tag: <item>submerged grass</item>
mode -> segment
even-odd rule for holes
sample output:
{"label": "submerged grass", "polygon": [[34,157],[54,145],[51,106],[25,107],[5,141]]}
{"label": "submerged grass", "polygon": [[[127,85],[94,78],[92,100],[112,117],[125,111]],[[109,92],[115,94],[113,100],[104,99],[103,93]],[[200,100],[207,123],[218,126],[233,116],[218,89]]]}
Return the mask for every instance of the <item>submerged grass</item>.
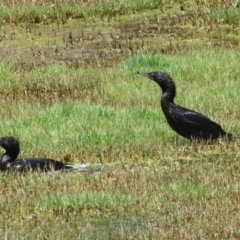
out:
{"label": "submerged grass", "polygon": [[[100,240],[110,234],[120,239],[124,239],[128,236],[135,236],[141,240],[145,234],[151,234],[153,238],[183,238],[186,234],[190,236],[207,236],[212,239],[218,235],[224,239],[230,234],[238,234],[237,226],[238,216],[236,209],[236,205],[239,200],[239,190],[238,177],[236,169],[237,163],[230,154],[222,155],[209,160],[205,158],[200,161],[184,161],[173,166],[162,166],[160,161],[152,161],[143,167],[137,162],[127,167],[123,165],[118,167],[115,165],[98,175],[62,174],[49,175],[35,174],[24,176],[17,176],[1,175],[1,212],[1,218],[5,227],[4,233],[12,237],[18,235],[22,237],[36,236],[37,239],[58,236],[61,240],[60,233],[69,237],[73,235],[78,239],[87,238],[93,239],[96,234]],[[14,214],[7,210],[14,206]],[[42,232],[41,228],[46,226],[46,231]],[[231,223],[227,222],[231,217]]]}

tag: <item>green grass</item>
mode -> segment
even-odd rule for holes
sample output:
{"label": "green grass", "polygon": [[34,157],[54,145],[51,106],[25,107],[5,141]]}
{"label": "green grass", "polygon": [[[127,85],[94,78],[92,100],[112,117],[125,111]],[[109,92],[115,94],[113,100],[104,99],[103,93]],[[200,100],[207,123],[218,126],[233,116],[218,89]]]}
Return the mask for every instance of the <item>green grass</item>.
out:
{"label": "green grass", "polygon": [[[194,109],[203,113],[223,125],[225,129],[238,135],[238,107],[235,103],[238,96],[239,83],[235,80],[239,74],[238,65],[239,54],[234,52],[214,51],[201,50],[197,52],[173,57],[156,55],[150,58],[144,55],[128,58],[122,65],[115,69],[95,69],[94,72],[86,69],[75,71],[54,66],[22,73],[9,71],[9,67],[5,67],[3,73],[7,72],[5,79],[2,83],[2,94],[13,100],[12,104],[7,104],[2,110],[2,131],[7,135],[15,135],[23,144],[23,149],[29,153],[25,146],[29,147],[34,155],[38,152],[37,148],[43,149],[46,154],[61,157],[71,152],[74,159],[84,152],[87,156],[96,155],[100,149],[112,147],[125,150],[126,145],[136,148],[136,151],[141,152],[141,145],[146,141],[149,148],[151,145],[162,144],[160,139],[172,138],[172,142],[178,137],[168,126],[160,108],[160,88],[154,83],[136,74],[138,70],[143,71],[162,70],[171,74],[177,85],[178,94],[175,103]],[[7,89],[8,78],[15,79]],[[49,139],[49,141],[42,141],[42,139]]]}
{"label": "green grass", "polygon": [[[45,0],[36,1],[34,6],[29,1],[2,1],[0,17],[7,29],[14,27],[7,22],[20,24],[15,33],[27,38],[23,45],[27,50],[29,37],[21,27],[21,23],[32,24],[32,40],[41,51],[41,36],[37,36],[38,31],[34,27],[34,21],[49,24],[72,22],[74,18],[85,18],[88,23],[94,19],[108,18],[112,20],[111,28],[123,27],[116,16],[123,15],[123,24],[134,21],[128,19],[131,13],[136,14],[134,20],[145,18],[139,23],[146,27],[146,33],[153,31],[153,37],[146,36],[142,39],[134,35],[132,42],[123,34],[124,44],[144,41],[143,48],[129,53],[126,46],[121,49],[124,53],[116,63],[104,66],[100,64],[84,64],[85,60],[75,67],[63,61],[55,61],[49,58],[50,64],[25,68],[3,57],[0,66],[0,91],[1,95],[0,128],[1,136],[12,135],[19,139],[21,146],[20,157],[47,157],[76,164],[86,162],[91,169],[100,168],[101,172],[92,174],[86,173],[34,173],[21,175],[0,173],[0,238],[5,239],[200,239],[238,239],[240,235],[239,228],[239,141],[232,142],[218,141],[211,143],[190,142],[173,132],[168,125],[160,107],[161,90],[155,83],[137,74],[137,71],[149,71],[160,70],[170,73],[177,86],[176,103],[202,113],[222,125],[225,130],[239,137],[239,92],[240,86],[239,45],[226,41],[231,34],[238,40],[237,23],[239,17],[232,2],[218,1],[218,6],[212,1],[201,1],[198,11],[194,1],[186,1],[183,5],[186,13],[181,13],[178,1],[164,2],[159,3],[155,1],[135,2],[125,1],[109,4],[109,1],[84,1],[76,7],[76,2],[62,1],[62,5]],[[6,52],[15,60],[22,57],[24,62],[29,60],[22,55],[15,55],[15,45],[20,38],[9,40],[8,31],[2,41],[7,50],[10,45],[14,50]],[[220,47],[211,42],[211,48],[206,43],[206,35],[200,36],[207,28],[214,29],[209,38],[223,35]],[[154,21],[148,27],[147,16],[157,12],[160,18],[158,31]],[[101,61],[114,61],[103,54]],[[81,46],[73,42],[73,52]],[[170,38],[174,41],[177,51],[169,43]],[[166,29],[162,21],[164,17],[168,25]],[[113,56],[118,52],[109,52]],[[197,38],[199,45],[194,45]],[[96,30],[100,26],[96,22]],[[96,59],[94,54],[90,60]]]}
{"label": "green grass", "polygon": [[[111,238],[124,239],[134,236],[141,239],[148,237],[157,238],[185,238],[196,235],[214,239],[217,231],[222,239],[231,234],[238,234],[237,221],[238,217],[234,208],[239,199],[238,182],[239,169],[238,162],[239,142],[191,143],[174,133],[167,124],[159,104],[161,92],[159,87],[153,82],[136,74],[137,70],[143,71],[162,70],[171,74],[177,85],[178,94],[176,99],[177,103],[201,112],[223,125],[226,130],[239,136],[238,91],[239,87],[239,53],[232,51],[201,50],[174,56],[160,55],[149,56],[142,54],[127,58],[119,67],[108,69],[96,68],[92,69],[82,68],[75,70],[58,66],[53,66],[25,71],[13,71],[10,65],[1,64],[1,71],[6,80],[1,83],[0,90],[5,97],[1,99],[2,106],[0,131],[5,135],[14,135],[21,141],[21,157],[44,156],[60,160],[69,159],[73,164],[84,162],[93,165],[103,163],[101,174],[43,174],[39,173],[21,176],[1,174],[1,221],[4,227],[2,236],[8,239],[14,239],[17,235],[26,238],[36,237],[43,238],[87,238],[94,239],[97,235],[100,239]],[[69,221],[72,234],[64,228],[64,221]],[[40,226],[55,226],[43,232]],[[105,229],[100,235],[99,228]],[[14,211],[11,206],[17,206]],[[227,222],[231,219],[231,225]]]}
{"label": "green grass", "polygon": [[[11,120],[5,117],[1,131],[8,135],[13,135],[19,138],[20,141],[23,142],[22,146],[29,155],[29,149],[33,154],[38,148],[42,149],[45,154],[61,157],[66,153],[72,153],[75,158],[83,152],[88,153],[89,156],[94,155],[103,148],[113,146],[119,146],[116,148],[124,148],[124,146],[135,142],[134,146],[141,143],[144,139],[139,139],[139,134],[144,136],[152,141],[152,135],[155,134],[153,129],[145,130],[153,123],[160,118],[159,110],[148,110],[134,108],[117,110],[111,107],[94,106],[71,104],[66,105],[60,104],[43,108],[32,104],[23,105],[22,102],[19,106],[20,110],[24,107],[25,111],[21,113],[22,117],[17,116]],[[15,114],[8,112],[11,110],[5,109],[6,113],[10,116]],[[139,128],[137,124],[141,125],[142,121],[145,121],[144,125]],[[159,135],[163,134],[163,130],[159,129]],[[28,145],[28,149],[24,148]],[[15,103],[15,110],[17,109]],[[5,130],[7,127],[8,131]]]}

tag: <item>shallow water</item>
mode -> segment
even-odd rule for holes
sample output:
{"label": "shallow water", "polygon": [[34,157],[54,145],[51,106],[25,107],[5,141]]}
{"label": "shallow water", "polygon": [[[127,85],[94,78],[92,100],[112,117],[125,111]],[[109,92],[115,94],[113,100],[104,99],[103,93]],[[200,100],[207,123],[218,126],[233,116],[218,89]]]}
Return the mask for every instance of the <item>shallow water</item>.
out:
{"label": "shallow water", "polygon": [[[66,222],[61,222],[57,219],[51,222],[42,221],[40,224],[38,221],[38,226],[34,226],[32,221],[29,225],[26,220],[25,224],[16,229],[12,228],[5,228],[0,230],[0,236],[5,237],[5,239],[16,239],[16,237],[19,239],[28,239],[27,236],[33,231],[39,231],[39,236],[48,238],[53,237],[52,239],[87,239],[91,240],[100,239],[129,239],[129,237],[138,236],[138,240],[142,233],[142,239],[146,239],[147,235],[156,225],[156,220],[150,219],[147,215],[141,214],[143,215],[137,214],[139,215],[132,216],[122,217],[124,216],[117,217],[117,216],[106,218],[107,217],[102,218],[100,217],[96,219],[87,218],[82,216],[77,216]],[[40,229],[45,229],[46,234],[42,233]]]}

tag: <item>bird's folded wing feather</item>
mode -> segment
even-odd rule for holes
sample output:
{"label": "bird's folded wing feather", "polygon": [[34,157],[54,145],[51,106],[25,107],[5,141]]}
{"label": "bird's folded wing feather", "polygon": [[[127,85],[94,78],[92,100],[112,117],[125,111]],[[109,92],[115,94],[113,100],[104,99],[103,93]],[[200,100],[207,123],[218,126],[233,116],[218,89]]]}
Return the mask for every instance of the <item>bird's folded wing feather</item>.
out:
{"label": "bird's folded wing feather", "polygon": [[211,125],[215,125],[215,127],[220,128],[221,128],[221,126],[202,114],[189,109],[178,106],[179,107],[175,110],[179,112],[179,116],[181,116],[181,118],[188,122],[195,123],[196,125],[200,124],[201,126],[205,125],[206,126],[210,124]]}

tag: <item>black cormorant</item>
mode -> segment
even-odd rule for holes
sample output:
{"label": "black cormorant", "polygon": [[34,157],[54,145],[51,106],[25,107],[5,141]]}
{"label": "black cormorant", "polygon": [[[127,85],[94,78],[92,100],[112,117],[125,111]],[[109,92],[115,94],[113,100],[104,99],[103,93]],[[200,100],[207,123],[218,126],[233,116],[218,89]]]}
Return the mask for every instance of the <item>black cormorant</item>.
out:
{"label": "black cormorant", "polygon": [[52,159],[42,158],[28,158],[20,159],[16,160],[17,157],[20,151],[20,148],[18,140],[12,136],[5,136],[0,138],[0,146],[6,150],[6,152],[2,155],[0,163],[0,170],[3,171],[18,171],[22,172],[27,171],[35,171],[37,170],[46,172],[47,171],[54,170],[58,170],[72,168],[71,166],[68,166],[61,162]]}
{"label": "black cormorant", "polygon": [[158,71],[146,73],[142,72],[138,72],[138,74],[142,75],[156,82],[162,89],[161,106],[168,123],[173,130],[182,136],[191,140],[193,139],[204,140],[211,140],[223,137],[227,138],[228,140],[232,140],[233,138],[232,134],[225,132],[220,125],[214,122],[205,116],[199,113],[189,109],[179,106],[174,103],[174,99],[176,95],[176,89],[175,84],[169,74]]}

